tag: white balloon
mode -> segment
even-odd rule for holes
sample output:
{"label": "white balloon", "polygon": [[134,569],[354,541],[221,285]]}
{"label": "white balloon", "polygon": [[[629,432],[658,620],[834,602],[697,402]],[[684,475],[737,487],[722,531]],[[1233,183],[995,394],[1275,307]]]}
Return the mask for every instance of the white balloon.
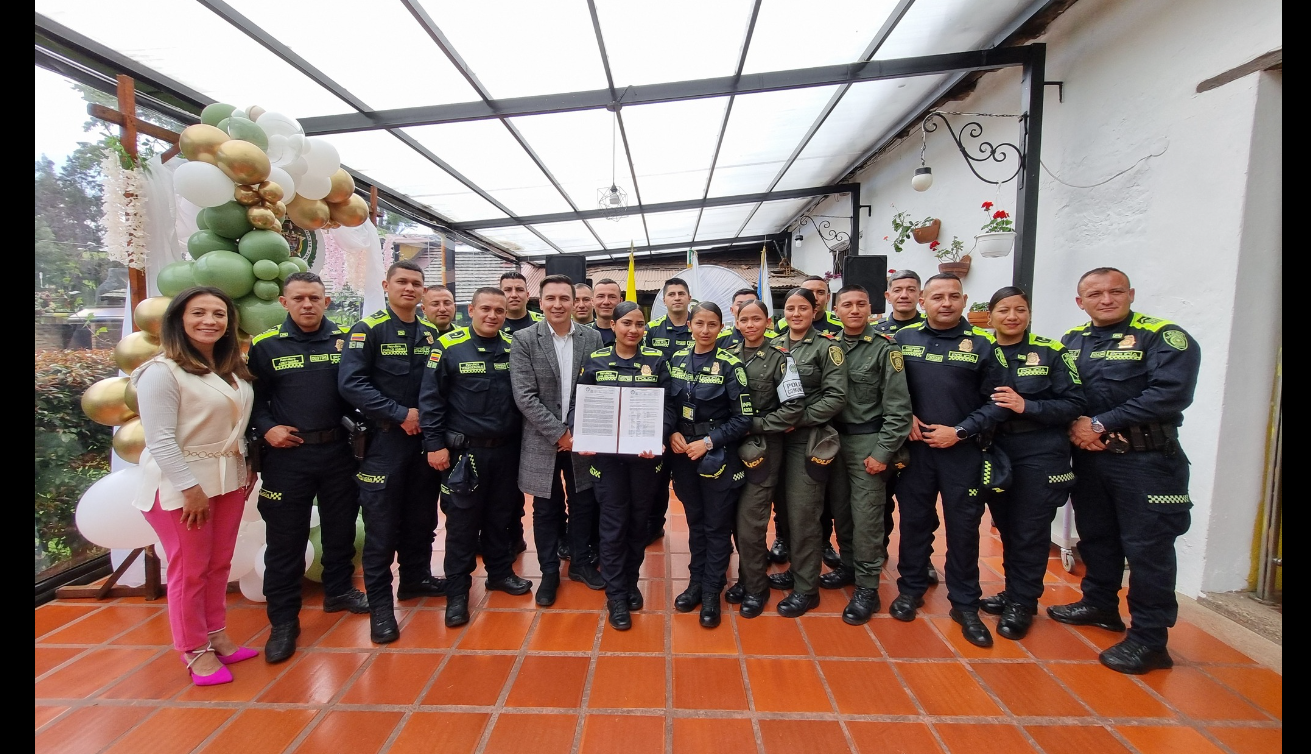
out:
{"label": "white balloon", "polygon": [[192,161],[178,167],[174,174],[174,183],[177,193],[190,202],[198,206],[207,208],[221,205],[233,199],[235,184],[217,166],[204,162]]}
{"label": "white balloon", "polygon": [[258,602],[262,603],[267,601],[263,591],[263,574],[252,570],[239,579],[239,587],[242,594],[245,598],[253,602]]}
{"label": "white balloon", "polygon": [[308,174],[316,174],[324,176],[331,176],[340,166],[340,157],[336,148],[329,142],[323,139],[311,137],[306,140],[308,144],[308,150],[304,155],[308,169]]}
{"label": "white balloon", "polygon": [[300,157],[290,162],[280,166],[281,168],[295,179],[303,178],[307,173],[308,167],[303,157]]}
{"label": "white balloon", "polygon": [[189,236],[198,229],[197,217],[202,208],[180,196],[176,200],[175,208],[176,226],[180,238],[184,235]]}
{"label": "white balloon", "polygon": [[237,537],[236,544],[232,558],[229,580],[237,580],[254,569],[256,564],[256,556],[264,545],[264,531],[256,531],[247,526],[243,526]]}
{"label": "white balloon", "polygon": [[312,529],[320,526],[321,522],[320,512],[317,505],[313,505],[311,508],[310,519],[310,528]]}
{"label": "white balloon", "polygon": [[266,562],[265,558],[267,549],[267,543],[261,544],[255,555],[253,570],[257,573],[262,581],[266,570]]}
{"label": "white balloon", "polygon": [[76,527],[85,539],[106,549],[131,549],[148,545],[156,540],[156,535],[140,510],[136,509],[133,504],[142,473],[139,467],[132,467],[108,474],[89,487],[80,500],[75,513]]}
{"label": "white balloon", "polygon": [[317,200],[326,196],[331,190],[331,179],[322,175],[309,174],[300,178],[296,184],[298,194],[306,199]]}
{"label": "white balloon", "polygon": [[289,201],[291,197],[295,197],[296,187],[295,181],[287,171],[280,167],[275,166],[270,169],[269,180],[279,185],[284,191],[284,201]]}
{"label": "white balloon", "polygon": [[315,553],[312,542],[307,542],[304,560],[305,571],[309,569],[313,562]]}
{"label": "white balloon", "polygon": [[297,120],[289,116],[279,112],[266,111],[255,121],[270,138],[275,135],[290,136],[303,133],[303,129]]}

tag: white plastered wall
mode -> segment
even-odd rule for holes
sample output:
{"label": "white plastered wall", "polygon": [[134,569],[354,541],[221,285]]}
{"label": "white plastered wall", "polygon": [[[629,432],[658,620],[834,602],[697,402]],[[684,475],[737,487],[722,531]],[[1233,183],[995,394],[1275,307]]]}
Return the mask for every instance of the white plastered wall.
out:
{"label": "white plastered wall", "polygon": [[[1041,178],[1034,294],[1034,331],[1054,337],[1087,320],[1073,302],[1075,284],[1082,271],[1106,264],[1129,272],[1137,291],[1136,310],[1178,322],[1200,342],[1204,357],[1195,403],[1187,412],[1181,440],[1192,462],[1193,527],[1179,542],[1179,590],[1187,594],[1242,589],[1247,585],[1254,525],[1259,503],[1274,356],[1281,337],[1280,74],[1253,74],[1202,94],[1196,92],[1197,83],[1282,46],[1282,9],[1274,0],[1233,3],[1220,0],[1080,0],[1047,30],[1047,81],[1064,81],[1064,103],[1047,87],[1041,161],[1065,183],[1088,187],[1130,167],[1124,174],[1092,189],[1064,186],[1045,171]],[[920,194],[909,187],[921,146],[918,130],[857,176],[873,217],[862,218],[861,254],[888,254],[890,269],[912,268],[927,277],[938,265],[926,247],[910,242],[899,256],[883,238],[891,234],[891,216],[902,209],[918,220],[929,214],[942,220],[942,241],[958,236],[970,247],[985,218],[979,204],[988,199],[1014,214],[1014,182],[998,189],[973,178],[944,129],[929,135],[926,162],[934,169],[934,187]],[[1019,113],[1020,70],[1013,68],[987,74],[972,94],[944,110]],[[1013,258],[985,259],[976,256],[964,286],[971,300],[987,300],[994,290],[1011,282]],[[830,269],[830,256],[808,225],[792,262],[812,274]],[[988,141],[1017,141],[1018,129],[1013,119],[982,119]],[[817,205],[813,214],[850,216],[847,196]],[[1006,166],[981,166],[991,177]],[[958,128],[967,117],[949,116]]]}

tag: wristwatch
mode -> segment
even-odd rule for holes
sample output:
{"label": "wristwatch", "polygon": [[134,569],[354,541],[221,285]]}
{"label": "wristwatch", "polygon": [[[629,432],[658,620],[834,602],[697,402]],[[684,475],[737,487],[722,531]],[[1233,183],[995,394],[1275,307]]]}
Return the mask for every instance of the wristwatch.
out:
{"label": "wristwatch", "polygon": [[1104,434],[1107,432],[1107,428],[1101,422],[1098,417],[1092,417],[1090,421],[1091,427],[1093,431],[1099,434]]}
{"label": "wristwatch", "polygon": [[713,450],[713,442],[710,436],[708,435],[703,438],[703,442],[707,451]]}
{"label": "wristwatch", "polygon": [[964,428],[960,426],[955,426],[955,433],[958,440],[965,440],[969,438],[969,434]]}

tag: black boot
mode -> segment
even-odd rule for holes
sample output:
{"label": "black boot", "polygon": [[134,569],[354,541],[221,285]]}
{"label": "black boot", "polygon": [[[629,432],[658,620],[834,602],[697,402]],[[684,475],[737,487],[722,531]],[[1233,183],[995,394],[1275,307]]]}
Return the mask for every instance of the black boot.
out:
{"label": "black boot", "polygon": [[590,589],[599,591],[604,589],[605,584],[595,564],[581,563],[576,560],[571,562],[569,569],[569,579],[582,583]]}
{"label": "black boot", "polygon": [[733,586],[728,588],[724,596],[726,602],[730,604],[740,604],[746,593],[745,588],[741,581],[737,581]]}
{"label": "black boot", "polygon": [[788,544],[780,538],[776,538],[768,553],[768,561],[778,564],[788,562],[790,555]]}
{"label": "black boot", "polygon": [[1081,600],[1072,604],[1048,607],[1046,612],[1054,620],[1071,625],[1089,625],[1117,632],[1122,632],[1126,630],[1125,624],[1117,612],[1092,606]]}
{"label": "black boot", "polygon": [[930,564],[927,569],[926,576],[929,586],[936,586],[940,584],[940,577],[934,566]]}
{"label": "black boot", "polygon": [[264,653],[266,662],[270,664],[280,663],[291,657],[296,649],[296,640],[300,633],[300,627],[298,621],[273,626],[266,644]]}
{"label": "black boot", "polygon": [[628,604],[626,600],[615,599],[608,601],[607,606],[609,622],[611,626],[620,631],[626,631],[631,628],[632,623]]}
{"label": "black boot", "polygon": [[627,603],[630,611],[641,610],[644,606],[644,598],[637,583],[634,583],[629,586],[628,591]]}
{"label": "black boot", "polygon": [[555,603],[558,589],[560,582],[560,576],[558,571],[544,574],[541,577],[535,597],[535,603],[540,606],[550,606]]}
{"label": "black boot", "polygon": [[720,591],[705,590],[702,594],[702,601],[700,615],[700,625],[704,628],[714,628],[719,626],[721,622],[721,616]]}
{"label": "black boot", "polygon": [[742,599],[739,610],[739,615],[744,618],[750,619],[760,616],[769,600],[770,593],[767,589],[763,594],[746,594]]}
{"label": "black boot", "polygon": [[358,589],[353,588],[342,594],[324,598],[323,609],[325,613],[332,613],[344,611],[348,611],[354,614],[362,614],[370,612],[366,595]]}
{"label": "black boot", "polygon": [[1139,675],[1155,669],[1167,669],[1173,667],[1173,660],[1166,648],[1152,649],[1132,639],[1126,639],[1100,653],[1099,659],[1104,666],[1121,673]]}
{"label": "black boot", "polygon": [[793,575],[789,569],[780,573],[769,574],[767,578],[770,588],[785,591],[791,590],[795,584]]}
{"label": "black boot", "polygon": [[803,595],[794,591],[782,600],[777,607],[778,613],[784,617],[795,618],[803,616],[806,612],[819,606],[820,602],[819,594]]}
{"label": "black boot", "polygon": [[845,623],[855,626],[862,625],[868,622],[871,618],[880,608],[880,599],[877,589],[858,587],[848,605],[842,613],[842,618]]}
{"label": "black boot", "polygon": [[696,582],[692,582],[686,590],[675,598],[674,605],[675,609],[686,614],[698,606],[702,600],[702,592],[701,585]]}
{"label": "black boot", "polygon": [[980,609],[984,612],[993,615],[1001,615],[1009,601],[1009,599],[1005,591],[1003,591],[991,597],[981,600],[980,605]]}
{"label": "black boot", "polygon": [[821,588],[830,589],[838,589],[855,583],[855,574],[853,570],[844,566],[839,563],[838,567],[820,576],[819,580]]}
{"label": "black boot", "polygon": [[485,581],[485,588],[489,591],[502,591],[515,596],[526,594],[532,589],[532,584],[529,580],[522,578],[512,572],[510,575],[500,579],[489,579]]}
{"label": "black boot", "polygon": [[395,616],[393,605],[371,609],[370,626],[370,633],[371,641],[376,644],[386,644],[396,641],[399,637],[399,628]]}
{"label": "black boot", "polygon": [[953,608],[949,614],[952,620],[961,626],[962,635],[970,643],[978,647],[986,648],[993,646],[993,640],[989,630],[979,617],[977,612],[964,611]]}
{"label": "black boot", "polygon": [[469,622],[468,599],[468,594],[461,595],[448,595],[444,619],[446,627],[455,627],[463,625]]}
{"label": "black boot", "polygon": [[827,544],[822,551],[822,562],[831,569],[838,569],[841,565],[841,559],[839,553],[831,544]]}
{"label": "black boot", "polygon": [[416,581],[409,582],[403,581],[398,585],[397,594],[397,600],[404,601],[424,597],[445,597],[447,585],[446,579],[427,576]]}
{"label": "black boot", "polygon": [[894,600],[889,609],[890,616],[900,621],[907,622],[913,621],[916,616],[916,609],[924,605],[924,601],[922,597],[914,597],[904,594],[900,594]]}
{"label": "black boot", "polygon": [[998,633],[1005,638],[1016,641],[1024,638],[1031,626],[1033,617],[1036,613],[1036,608],[1028,608],[1009,601],[1001,615],[998,625]]}

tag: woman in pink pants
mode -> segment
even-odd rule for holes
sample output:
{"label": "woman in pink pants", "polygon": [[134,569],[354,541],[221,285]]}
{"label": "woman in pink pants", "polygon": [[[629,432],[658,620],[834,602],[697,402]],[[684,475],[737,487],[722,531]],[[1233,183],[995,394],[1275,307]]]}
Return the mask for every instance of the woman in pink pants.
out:
{"label": "woman in pink pants", "polygon": [[237,317],[234,302],[216,287],[193,287],[177,295],[167,308],[161,328],[162,354],[140,366],[131,377],[137,389],[147,447],[140,459],[144,479],[135,501],[160,539],[168,559],[168,610],[174,643],[197,686],[232,682],[228,665],[256,656],[257,651],[237,645],[226,633],[226,591],[232,557],[246,497],[254,478],[246,464],[244,435],[252,407],[251,376],[242,357],[237,336]]}

